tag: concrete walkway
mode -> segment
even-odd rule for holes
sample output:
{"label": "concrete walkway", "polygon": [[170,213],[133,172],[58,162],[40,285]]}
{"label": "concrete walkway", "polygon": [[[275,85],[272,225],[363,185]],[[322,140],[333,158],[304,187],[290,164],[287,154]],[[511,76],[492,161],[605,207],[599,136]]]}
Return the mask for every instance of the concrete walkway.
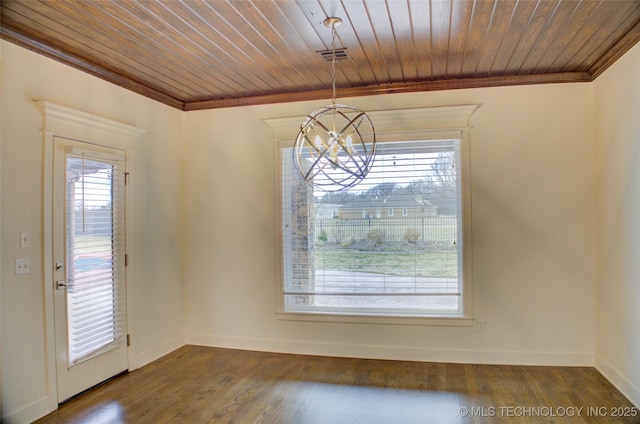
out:
{"label": "concrete walkway", "polygon": [[[447,309],[456,310],[460,297],[454,294],[450,296],[419,296],[419,294],[444,293],[457,293],[457,281],[452,278],[430,277],[408,277],[359,272],[334,270],[316,270],[315,283],[315,291],[329,293],[325,295],[321,294],[314,296],[316,306],[368,308],[406,308],[446,310]],[[413,294],[413,296],[402,295],[396,296],[384,294],[389,292]],[[362,292],[372,294],[367,296],[353,296]]]}

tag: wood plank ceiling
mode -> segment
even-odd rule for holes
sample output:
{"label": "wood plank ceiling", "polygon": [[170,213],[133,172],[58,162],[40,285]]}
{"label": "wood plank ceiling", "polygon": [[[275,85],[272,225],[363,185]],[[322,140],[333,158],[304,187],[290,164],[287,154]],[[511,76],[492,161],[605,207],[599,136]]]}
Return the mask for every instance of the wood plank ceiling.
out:
{"label": "wood plank ceiling", "polygon": [[507,85],[591,81],[640,40],[640,0],[386,0],[207,0],[1,0],[1,35],[4,39],[181,110],[191,110],[331,98],[331,64],[318,52],[331,50],[331,31],[321,24],[327,16],[339,16],[345,23],[337,29],[336,47],[346,49],[347,58],[336,63],[338,97]]}

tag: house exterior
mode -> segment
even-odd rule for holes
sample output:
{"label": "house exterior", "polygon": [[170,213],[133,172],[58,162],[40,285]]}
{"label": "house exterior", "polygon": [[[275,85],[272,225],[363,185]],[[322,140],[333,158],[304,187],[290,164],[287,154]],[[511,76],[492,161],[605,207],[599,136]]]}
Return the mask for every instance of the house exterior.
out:
{"label": "house exterior", "polygon": [[413,194],[404,189],[399,189],[387,195],[368,195],[360,197],[340,207],[339,212],[340,219],[373,218],[387,218],[428,217],[437,216],[438,212],[437,207],[432,205],[429,201]]}
{"label": "house exterior", "polygon": [[339,216],[339,211],[342,206],[341,204],[325,203],[316,203],[314,206],[314,214],[316,219],[320,219],[335,218]]}

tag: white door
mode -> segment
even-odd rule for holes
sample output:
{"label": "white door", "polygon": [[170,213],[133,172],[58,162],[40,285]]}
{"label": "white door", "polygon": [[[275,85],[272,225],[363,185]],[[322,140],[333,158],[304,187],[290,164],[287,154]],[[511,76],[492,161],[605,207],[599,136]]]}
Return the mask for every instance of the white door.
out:
{"label": "white door", "polygon": [[55,137],[54,141],[53,222],[54,306],[58,402],[63,401],[103,381],[128,369],[126,334],[125,275],[125,223],[125,154],[121,151]]}

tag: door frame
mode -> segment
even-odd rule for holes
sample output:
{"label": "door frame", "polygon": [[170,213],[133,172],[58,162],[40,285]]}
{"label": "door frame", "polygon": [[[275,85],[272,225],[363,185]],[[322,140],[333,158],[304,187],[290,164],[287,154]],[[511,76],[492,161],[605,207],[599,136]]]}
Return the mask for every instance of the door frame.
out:
{"label": "door frame", "polygon": [[[126,340],[126,224],[126,189],[125,184],[126,158],[123,150],[86,143],[54,136],[54,203],[52,208],[54,241],[53,251],[56,267],[54,274],[56,285],[53,291],[56,350],[57,394],[60,403],[130,368]],[[112,224],[107,231],[111,233],[111,247],[100,254],[109,254],[110,273],[105,274],[103,270],[96,282],[94,273],[90,278],[79,269],[74,273],[73,259],[75,254],[87,254],[87,252],[69,250],[77,236],[83,237],[84,211],[81,217],[74,212],[77,204],[71,204],[70,195],[84,199],[84,190],[78,194],[78,187],[84,187],[85,163],[90,167],[99,166],[101,171],[111,169],[114,175],[94,182],[107,185],[99,195],[109,194],[111,207],[109,211]],[[83,325],[84,319],[72,320],[73,292],[83,293],[77,300],[90,302],[94,300],[92,289],[84,285],[90,281],[101,284],[101,291],[110,283],[116,288],[111,293],[112,309],[107,313],[111,315],[119,310],[112,323],[111,341],[101,340],[107,345],[95,346],[75,361],[71,361],[72,327],[76,324]],[[66,283],[73,282],[74,287],[78,284],[79,290],[57,287],[59,281]],[[93,312],[85,311],[82,316],[91,319]],[[77,173],[69,174],[70,162]],[[89,175],[89,187],[93,187],[94,181]],[[90,203],[92,195],[90,190],[87,195]],[[91,234],[91,222],[86,230]],[[91,211],[86,218],[91,221]],[[69,183],[74,176],[75,183]],[[100,309],[110,306],[104,304]]]}
{"label": "door frame", "polygon": [[[125,152],[125,172],[132,175],[133,171],[135,143],[146,131],[137,127],[45,101],[36,101],[36,105],[43,116],[41,129],[43,136],[43,275],[46,359],[47,361],[47,402],[50,412],[58,408],[54,314],[54,292],[53,211],[53,203],[54,183],[53,179],[54,151],[54,138],[58,137],[95,145],[120,149]],[[127,348],[128,366],[129,372],[137,368],[133,330],[136,328],[134,320],[134,272],[133,264],[129,263],[125,268],[126,300],[126,311],[127,319],[125,331],[132,341]],[[133,252],[134,248],[133,234],[134,196],[133,178],[130,178],[125,193],[125,252]]]}

